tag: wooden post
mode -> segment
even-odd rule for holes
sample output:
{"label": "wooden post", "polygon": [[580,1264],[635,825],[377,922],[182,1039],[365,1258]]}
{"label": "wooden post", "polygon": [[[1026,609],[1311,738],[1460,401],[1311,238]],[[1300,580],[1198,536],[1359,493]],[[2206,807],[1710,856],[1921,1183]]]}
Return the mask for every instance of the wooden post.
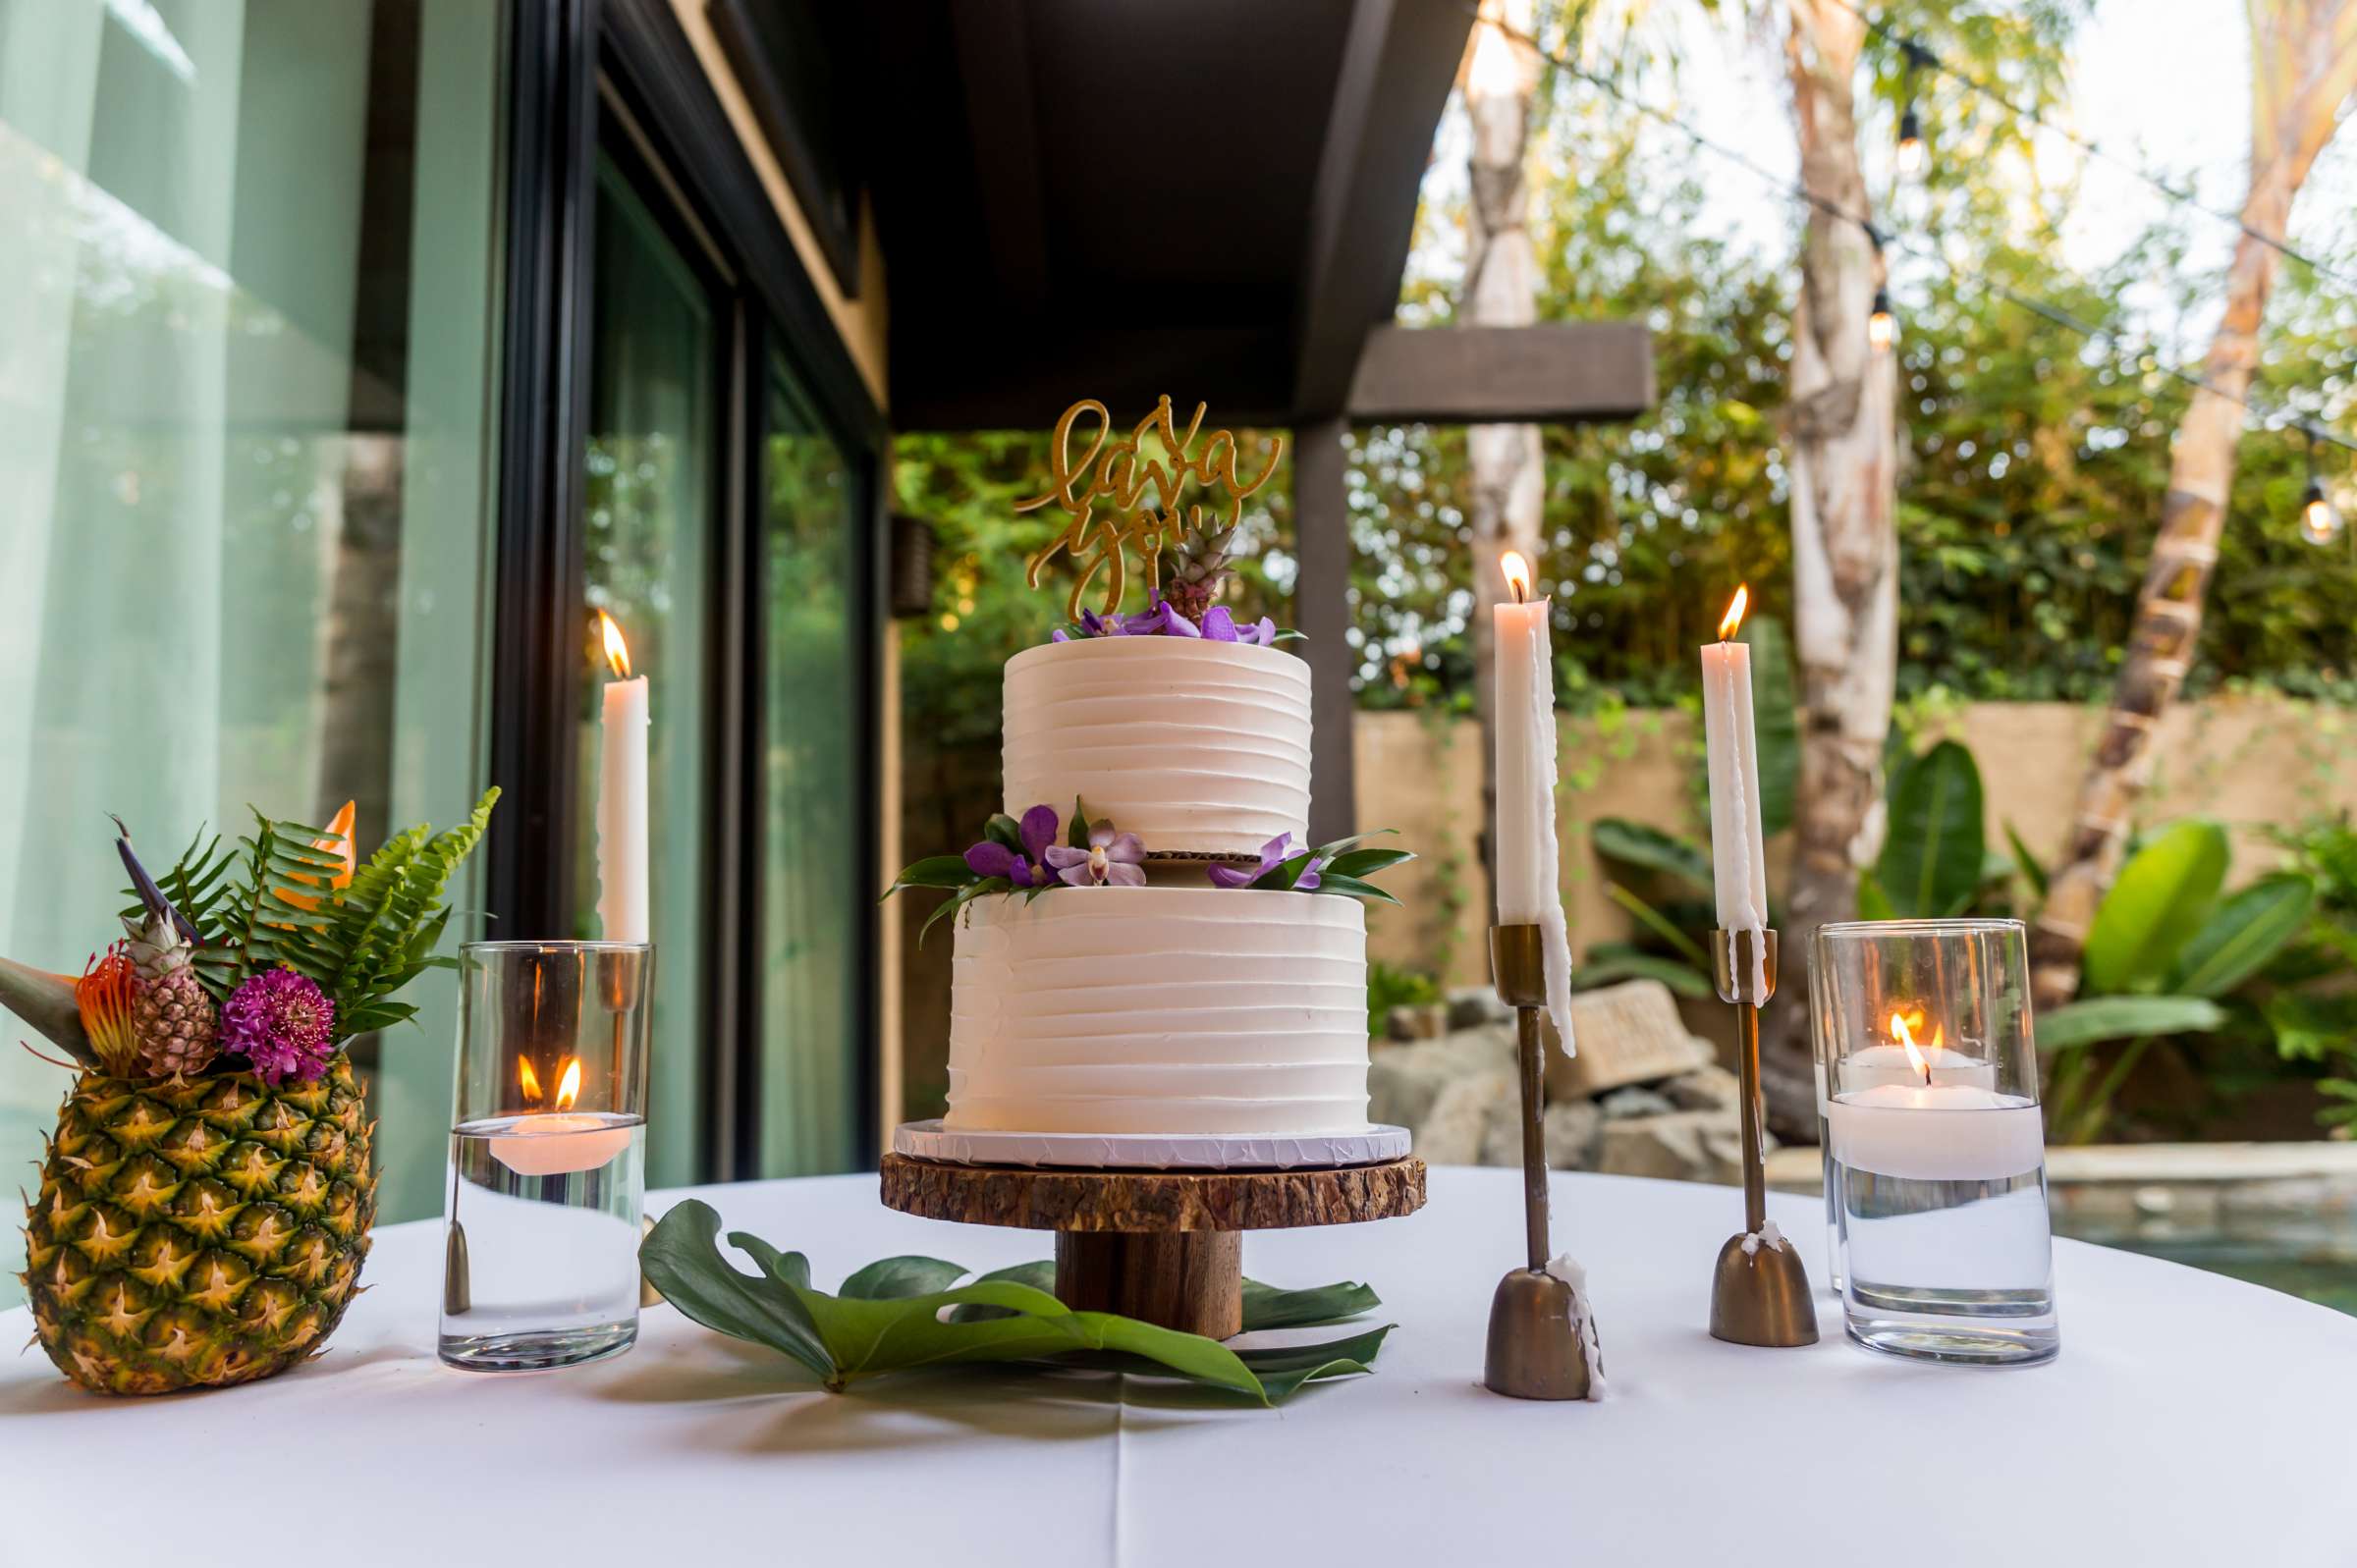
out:
{"label": "wooden post", "polygon": [[1346,489],[1345,422],[1338,417],[1295,427],[1292,472],[1296,562],[1293,620],[1305,638],[1297,646],[1312,672],[1312,771],[1309,830],[1312,842],[1327,842],[1357,830],[1354,778],[1352,678],[1358,660],[1346,637],[1352,623],[1348,598],[1352,560]]}

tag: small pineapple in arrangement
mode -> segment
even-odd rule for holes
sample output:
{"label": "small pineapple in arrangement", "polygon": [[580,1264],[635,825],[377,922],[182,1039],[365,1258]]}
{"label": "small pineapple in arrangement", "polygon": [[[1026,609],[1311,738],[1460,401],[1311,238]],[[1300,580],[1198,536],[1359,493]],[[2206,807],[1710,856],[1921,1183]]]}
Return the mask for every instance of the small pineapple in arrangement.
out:
{"label": "small pineapple in arrangement", "polygon": [[263,1379],[319,1353],[355,1294],[376,1202],[363,1090],[343,1048],[352,1037],[407,1020],[416,1009],[391,998],[430,965],[450,915],[443,897],[450,875],[479,839],[498,792],[490,790],[462,826],[439,835],[421,826],[395,837],[362,866],[354,862],[349,805],[326,830],[256,818],[256,834],[229,851],[201,837],[159,882],[144,870],[124,830],[117,846],[138,901],[122,916],[128,936],[92,957],[79,980],[0,959],[0,1000],[68,1053],[79,1072],[63,1103],[27,1214],[26,1285],[39,1342],[68,1378],[95,1393],[151,1394]]}
{"label": "small pineapple in arrangement", "polygon": [[217,1008],[193,970],[194,948],[170,920],[150,914],[141,919],[124,918],[130,937],[122,946],[137,975],[137,985],[131,1025],[137,1047],[139,1076],[178,1078],[203,1070],[217,1054],[219,1043]]}

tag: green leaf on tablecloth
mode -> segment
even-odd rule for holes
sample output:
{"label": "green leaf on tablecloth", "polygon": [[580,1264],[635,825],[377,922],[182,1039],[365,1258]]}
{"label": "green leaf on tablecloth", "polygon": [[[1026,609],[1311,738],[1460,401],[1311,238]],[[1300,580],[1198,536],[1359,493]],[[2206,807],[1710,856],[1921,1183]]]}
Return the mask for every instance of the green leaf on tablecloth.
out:
{"label": "green leaf on tablecloth", "polygon": [[[741,1231],[727,1238],[760,1265],[763,1274],[745,1274],[718,1247],[719,1217],[708,1205],[688,1199],[664,1216],[640,1249],[645,1274],[684,1315],[717,1331],[776,1348],[817,1375],[828,1388],[839,1392],[851,1380],[896,1372],[970,1364],[1037,1363],[1050,1367],[1114,1363],[1191,1380],[1272,1403],[1314,1379],[1365,1372],[1387,1328],[1320,1346],[1287,1346],[1238,1352],[1214,1340],[1109,1314],[1070,1311],[1051,1293],[1055,1266],[1044,1260],[995,1271],[962,1286],[937,1289],[964,1273],[959,1266],[928,1258],[890,1258],[855,1271],[834,1295],[810,1287],[807,1260]],[[1352,1283],[1289,1292],[1247,1280],[1245,1325],[1249,1328],[1330,1322],[1378,1304],[1370,1288]]]}
{"label": "green leaf on tablecloth", "polygon": [[844,1281],[839,1294],[850,1298],[884,1300],[921,1295],[946,1290],[969,1271],[964,1266],[927,1257],[907,1256],[880,1260],[855,1271]]}
{"label": "green leaf on tablecloth", "polygon": [[1358,1316],[1380,1305],[1380,1297],[1364,1283],[1342,1282],[1308,1289],[1288,1290],[1246,1278],[1242,1290],[1242,1327],[1244,1331],[1329,1325]]}
{"label": "green leaf on tablecloth", "polygon": [[835,1369],[806,1311],[784,1283],[772,1277],[748,1276],[730,1265],[717,1248],[719,1216],[708,1204],[688,1199],[666,1213],[640,1246],[639,1262],[646,1278],[682,1313],[717,1332],[776,1348],[823,1379],[832,1377]]}
{"label": "green leaf on tablecloth", "polygon": [[[1020,1283],[1050,1294],[1054,1293],[1056,1267],[1053,1260],[1037,1260],[991,1271],[978,1277],[977,1283],[1010,1282]],[[1006,1315],[1005,1310],[988,1306],[966,1305],[956,1308],[951,1316],[953,1322],[978,1322]]]}
{"label": "green leaf on tablecloth", "polygon": [[1239,1358],[1258,1379],[1272,1403],[1286,1398],[1305,1382],[1343,1376],[1371,1374],[1373,1361],[1394,1325],[1388,1325],[1343,1339],[1313,1344],[1238,1351]]}

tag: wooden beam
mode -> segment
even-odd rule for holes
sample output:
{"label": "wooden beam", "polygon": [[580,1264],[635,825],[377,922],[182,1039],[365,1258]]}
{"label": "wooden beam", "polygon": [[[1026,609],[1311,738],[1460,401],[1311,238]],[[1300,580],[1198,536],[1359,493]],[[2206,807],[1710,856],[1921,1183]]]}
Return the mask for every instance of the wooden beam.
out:
{"label": "wooden beam", "polygon": [[1305,417],[1324,419],[1342,412],[1367,331],[1393,316],[1412,234],[1421,177],[1472,21],[1472,8],[1446,0],[1355,0],[1311,196],[1308,243],[1295,293],[1293,406]]}
{"label": "wooden beam", "polygon": [[1414,329],[1385,324],[1368,332],[1347,401],[1348,417],[1361,422],[1495,423],[1565,423],[1631,418],[1650,408],[1656,397],[1651,332],[1639,323],[1592,322],[1522,326]]}
{"label": "wooden beam", "polygon": [[1353,752],[1354,701],[1350,682],[1358,660],[1347,639],[1352,620],[1348,597],[1352,553],[1346,488],[1345,422],[1336,419],[1295,426],[1292,461],[1296,571],[1292,620],[1305,638],[1296,645],[1312,671],[1312,769],[1309,831],[1312,843],[1327,842],[1357,831]]}

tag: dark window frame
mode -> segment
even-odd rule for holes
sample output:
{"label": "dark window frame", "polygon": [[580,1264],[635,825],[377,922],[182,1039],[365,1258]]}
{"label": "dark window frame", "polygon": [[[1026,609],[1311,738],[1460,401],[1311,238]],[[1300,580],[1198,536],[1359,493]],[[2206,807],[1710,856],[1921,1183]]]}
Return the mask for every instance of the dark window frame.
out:
{"label": "dark window frame", "polygon": [[[840,446],[858,486],[852,555],[859,863],[872,868],[879,854],[887,425],[666,0],[515,0],[510,9],[507,229],[501,436],[490,714],[492,772],[516,805],[495,819],[486,871],[486,904],[508,934],[570,930],[579,780],[574,728],[585,674],[581,516],[593,291],[595,170],[602,148],[651,206],[678,220],[677,242],[726,285],[714,299],[725,338],[717,360],[725,437],[715,464],[718,509],[708,619],[707,825],[702,894],[708,947],[686,971],[704,995],[700,1034],[707,1043],[699,1179],[730,1180],[759,1175],[761,881],[759,730],[765,650],[760,504],[770,357],[784,361]],[[860,901],[852,1041],[859,1092],[858,1160],[871,1166],[877,1154],[882,928],[870,899]]]}

